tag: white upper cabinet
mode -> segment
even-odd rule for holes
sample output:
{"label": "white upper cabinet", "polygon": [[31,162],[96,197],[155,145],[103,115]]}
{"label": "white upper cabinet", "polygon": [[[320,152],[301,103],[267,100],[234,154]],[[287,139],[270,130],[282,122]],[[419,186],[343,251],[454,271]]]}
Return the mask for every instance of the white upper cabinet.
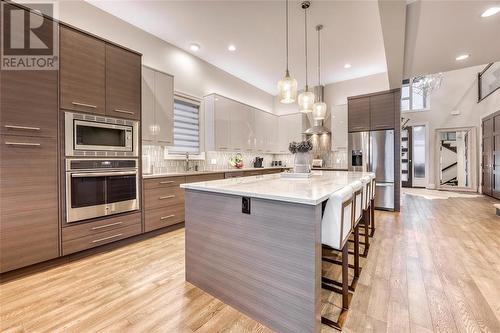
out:
{"label": "white upper cabinet", "polygon": [[153,70],[146,67],[142,67],[142,125],[142,139],[144,143],[151,144],[154,142],[156,129],[155,128],[155,95],[154,91],[155,89],[154,85],[155,81],[155,74]]}
{"label": "white upper cabinet", "polygon": [[302,140],[302,115],[298,113],[289,115],[279,116],[252,107],[228,98],[215,94],[204,97],[205,141],[205,151],[238,151],[253,152],[257,155],[275,153],[287,153],[289,142]]}
{"label": "white upper cabinet", "polygon": [[174,107],[174,84],[172,76],[159,72],[155,72],[155,92],[156,100],[155,111],[156,123],[158,127],[157,141],[161,144],[173,144]]}
{"label": "white upper cabinet", "polygon": [[169,145],[173,144],[173,119],[174,87],[174,81],[173,76],[154,70],[148,67],[142,66],[142,139],[145,144],[150,144]]}
{"label": "white upper cabinet", "polygon": [[288,146],[290,142],[295,141],[302,141],[302,114],[297,113],[295,114],[284,115],[279,117],[278,146],[277,153],[288,153]]}
{"label": "white upper cabinet", "polygon": [[[232,148],[231,139],[231,119],[232,101],[221,96],[213,96],[212,100],[213,104],[214,117],[214,123],[212,127],[214,134],[215,143],[215,147],[207,150],[229,150]],[[206,126],[210,126],[208,123]]]}
{"label": "white upper cabinet", "polygon": [[348,133],[347,120],[348,114],[347,105],[339,105],[332,107],[331,127],[332,131],[332,143],[331,147],[332,151],[347,150]]}

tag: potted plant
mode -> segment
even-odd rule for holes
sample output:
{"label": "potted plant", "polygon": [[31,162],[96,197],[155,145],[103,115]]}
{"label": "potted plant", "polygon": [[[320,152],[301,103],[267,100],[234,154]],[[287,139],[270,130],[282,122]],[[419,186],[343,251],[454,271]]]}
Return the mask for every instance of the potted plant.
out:
{"label": "potted plant", "polygon": [[310,173],[310,152],[313,147],[310,141],[305,140],[300,142],[291,142],[289,145],[289,150],[294,156],[294,173]]}

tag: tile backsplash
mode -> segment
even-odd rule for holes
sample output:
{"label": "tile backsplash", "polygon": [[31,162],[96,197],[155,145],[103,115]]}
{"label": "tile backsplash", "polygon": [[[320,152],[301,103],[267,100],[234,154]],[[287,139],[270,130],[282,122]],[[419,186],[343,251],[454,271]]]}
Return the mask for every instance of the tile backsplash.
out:
{"label": "tile backsplash", "polygon": [[[184,172],[185,163],[184,159],[166,159],[166,153],[164,147],[152,145],[143,145],[142,149],[143,161],[143,173],[149,173]],[[205,153],[205,160],[190,159],[190,168],[196,167],[200,170],[208,170],[212,171],[223,170],[232,168],[229,164],[229,159],[237,153],[231,152],[210,151]],[[263,157],[263,167],[270,167],[272,161],[282,161],[282,166],[293,166],[295,157],[291,154],[259,154],[242,152],[243,162],[245,168],[252,167],[255,156]],[[336,151],[325,151],[320,154],[311,154],[311,158],[321,157],[324,161],[323,165],[327,167],[340,168],[347,168],[347,152],[342,150]]]}

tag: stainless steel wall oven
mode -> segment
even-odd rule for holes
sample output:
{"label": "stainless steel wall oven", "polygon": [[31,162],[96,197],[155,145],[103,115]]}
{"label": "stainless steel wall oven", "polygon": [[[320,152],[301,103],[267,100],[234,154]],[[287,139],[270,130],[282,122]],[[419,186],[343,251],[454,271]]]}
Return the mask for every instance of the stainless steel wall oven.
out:
{"label": "stainless steel wall oven", "polygon": [[66,159],[66,222],[74,222],[92,218],[136,210],[140,208],[139,190],[138,159]]}

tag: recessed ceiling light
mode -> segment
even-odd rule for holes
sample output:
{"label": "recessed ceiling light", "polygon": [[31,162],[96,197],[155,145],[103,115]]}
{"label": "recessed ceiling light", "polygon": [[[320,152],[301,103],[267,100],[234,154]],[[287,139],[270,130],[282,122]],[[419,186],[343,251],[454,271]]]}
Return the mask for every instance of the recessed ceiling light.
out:
{"label": "recessed ceiling light", "polygon": [[482,18],[492,16],[500,12],[500,6],[494,6],[496,7],[491,7],[484,11],[481,15]]}
{"label": "recessed ceiling light", "polygon": [[191,43],[189,47],[191,51],[194,51],[195,52],[200,50],[200,45],[195,43]]}
{"label": "recessed ceiling light", "polygon": [[457,62],[458,61],[461,61],[466,59],[469,58],[470,55],[468,54],[462,54],[464,55],[460,55],[456,57]]}
{"label": "recessed ceiling light", "polygon": [[348,69],[352,67],[353,66],[349,63],[346,63],[344,66],[345,69]]}
{"label": "recessed ceiling light", "polygon": [[231,45],[228,46],[228,50],[232,52],[236,50],[236,46],[231,44]]}

